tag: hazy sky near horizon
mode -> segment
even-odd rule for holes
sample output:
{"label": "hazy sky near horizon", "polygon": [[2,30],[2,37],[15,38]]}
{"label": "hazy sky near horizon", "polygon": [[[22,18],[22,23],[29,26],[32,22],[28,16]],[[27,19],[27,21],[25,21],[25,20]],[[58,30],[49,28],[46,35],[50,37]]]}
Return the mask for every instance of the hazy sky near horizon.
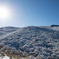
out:
{"label": "hazy sky near horizon", "polygon": [[56,24],[59,25],[59,0],[0,0],[0,6],[3,6],[1,5],[6,6],[8,7],[6,8],[10,8],[8,9],[12,11],[10,12],[11,14],[9,19],[2,21],[0,18],[0,27],[5,26],[14,26],[18,27],[31,26],[47,26],[52,24]]}

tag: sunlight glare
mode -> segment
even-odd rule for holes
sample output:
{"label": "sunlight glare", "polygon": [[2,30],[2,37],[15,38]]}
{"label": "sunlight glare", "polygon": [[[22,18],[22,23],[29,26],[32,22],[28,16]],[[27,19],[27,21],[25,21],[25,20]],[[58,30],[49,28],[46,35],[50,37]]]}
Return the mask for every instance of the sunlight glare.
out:
{"label": "sunlight glare", "polygon": [[9,18],[10,16],[10,11],[7,7],[3,6],[0,6],[0,18],[1,20],[5,20]]}

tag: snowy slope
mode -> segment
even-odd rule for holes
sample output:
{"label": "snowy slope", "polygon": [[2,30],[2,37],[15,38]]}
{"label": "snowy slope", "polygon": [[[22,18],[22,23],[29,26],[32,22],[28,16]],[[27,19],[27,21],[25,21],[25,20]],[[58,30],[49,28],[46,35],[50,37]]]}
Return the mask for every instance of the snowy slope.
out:
{"label": "snowy slope", "polygon": [[[51,28],[54,28],[50,26],[44,26],[40,27],[36,26],[29,26],[27,27],[21,28],[10,33],[6,35],[5,34],[3,38],[3,35],[1,39],[0,37],[0,42],[4,42],[2,43],[6,46],[10,46],[8,47],[14,48],[19,51],[21,51],[25,53],[31,55],[29,54],[33,54],[35,57],[39,55],[50,56],[56,54],[54,55],[59,55],[59,51],[58,53],[59,49],[59,31],[57,31]],[[57,26],[53,27],[56,28],[56,27]]]}
{"label": "snowy slope", "polygon": [[4,27],[0,28],[0,36],[6,34],[14,31],[18,29],[19,28],[15,27],[7,26],[9,27]]}

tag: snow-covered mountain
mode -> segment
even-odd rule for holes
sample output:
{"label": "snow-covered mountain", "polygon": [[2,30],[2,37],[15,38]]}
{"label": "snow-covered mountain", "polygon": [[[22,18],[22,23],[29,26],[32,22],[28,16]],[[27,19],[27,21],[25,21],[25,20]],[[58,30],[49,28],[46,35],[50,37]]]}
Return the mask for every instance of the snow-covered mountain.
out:
{"label": "snow-covered mountain", "polygon": [[6,34],[17,30],[19,28],[15,27],[7,26],[9,27],[1,27],[0,30],[0,36]]}
{"label": "snow-covered mountain", "polygon": [[[23,55],[27,54],[25,55],[31,55],[32,54],[36,57],[42,55],[45,57],[48,56],[46,57],[51,56],[59,56],[59,26],[58,25],[54,26],[56,25],[51,26],[53,25],[49,26],[38,26],[40,27],[36,26],[30,26],[21,28],[9,27],[6,28],[6,27],[0,28],[0,34],[1,32],[5,34],[3,35],[1,35],[0,40],[0,44],[1,44],[8,47],[13,48],[18,51],[22,51],[21,52],[25,54]],[[3,28],[5,28],[4,31]]]}

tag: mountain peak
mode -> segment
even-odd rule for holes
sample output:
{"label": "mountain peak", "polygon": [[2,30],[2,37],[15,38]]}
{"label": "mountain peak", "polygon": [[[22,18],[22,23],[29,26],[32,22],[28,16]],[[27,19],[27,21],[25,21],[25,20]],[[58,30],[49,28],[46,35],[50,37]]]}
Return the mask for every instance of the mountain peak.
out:
{"label": "mountain peak", "polygon": [[59,25],[51,25],[51,27],[59,27]]}

